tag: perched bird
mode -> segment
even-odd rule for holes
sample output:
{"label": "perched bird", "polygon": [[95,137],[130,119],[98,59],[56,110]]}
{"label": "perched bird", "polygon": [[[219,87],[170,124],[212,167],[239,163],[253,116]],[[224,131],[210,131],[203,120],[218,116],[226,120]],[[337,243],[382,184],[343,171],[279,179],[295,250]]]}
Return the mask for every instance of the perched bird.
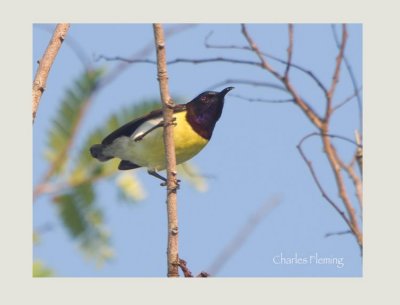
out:
{"label": "perched bird", "polygon": [[[153,111],[122,126],[104,138],[101,144],[95,144],[89,149],[92,156],[102,162],[115,158],[122,159],[117,169],[126,170],[144,167],[148,168],[148,173],[164,181],[167,180],[156,172],[166,168],[163,138],[163,128],[164,124],[163,119],[162,109],[158,109]],[[174,136],[176,159],[177,164],[182,163],[192,158],[204,148],[211,138],[216,123],[221,116],[224,104],[224,97],[234,87],[227,87],[220,92],[208,91],[202,93],[186,104],[178,104],[174,106]]]}

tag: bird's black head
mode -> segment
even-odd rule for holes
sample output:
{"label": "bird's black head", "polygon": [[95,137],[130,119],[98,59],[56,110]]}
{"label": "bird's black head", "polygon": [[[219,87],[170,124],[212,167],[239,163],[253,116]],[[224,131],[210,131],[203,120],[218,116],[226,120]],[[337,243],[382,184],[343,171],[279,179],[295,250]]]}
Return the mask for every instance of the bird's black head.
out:
{"label": "bird's black head", "polygon": [[223,108],[224,104],[224,96],[235,87],[228,87],[219,92],[213,91],[206,91],[202,93],[195,98],[187,104],[187,118],[189,122],[196,132],[197,132],[206,139],[210,139],[214,128],[216,123],[219,119],[222,113]]}

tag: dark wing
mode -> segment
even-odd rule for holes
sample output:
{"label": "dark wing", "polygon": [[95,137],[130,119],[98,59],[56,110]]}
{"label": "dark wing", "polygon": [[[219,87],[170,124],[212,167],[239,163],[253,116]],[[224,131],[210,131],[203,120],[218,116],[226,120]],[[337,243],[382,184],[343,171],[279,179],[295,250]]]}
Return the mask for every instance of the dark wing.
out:
{"label": "dark wing", "polygon": [[137,168],[142,167],[138,165],[129,161],[123,160],[119,163],[118,169],[121,170],[128,170]]}
{"label": "dark wing", "polygon": [[[122,136],[130,137],[135,131],[138,127],[146,121],[152,119],[163,116],[162,115],[162,109],[158,109],[148,113],[148,114],[138,118],[122,126],[114,131],[105,138],[103,139],[102,143],[103,145],[107,145],[111,144],[114,140]],[[185,110],[186,110],[186,104],[178,104],[174,106],[174,113],[181,112]]]}

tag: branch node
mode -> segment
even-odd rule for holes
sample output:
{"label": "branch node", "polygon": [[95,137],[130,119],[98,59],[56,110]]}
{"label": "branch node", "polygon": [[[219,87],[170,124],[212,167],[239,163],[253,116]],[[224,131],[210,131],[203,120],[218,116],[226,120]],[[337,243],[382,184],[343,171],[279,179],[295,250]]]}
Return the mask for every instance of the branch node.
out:
{"label": "branch node", "polygon": [[171,230],[171,234],[173,235],[177,235],[178,233],[178,227],[173,227]]}

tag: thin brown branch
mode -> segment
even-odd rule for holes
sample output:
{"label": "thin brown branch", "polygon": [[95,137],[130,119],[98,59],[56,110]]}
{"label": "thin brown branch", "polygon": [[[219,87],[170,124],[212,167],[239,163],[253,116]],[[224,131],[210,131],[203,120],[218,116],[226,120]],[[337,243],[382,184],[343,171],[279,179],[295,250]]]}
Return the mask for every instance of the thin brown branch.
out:
{"label": "thin brown branch", "polygon": [[[362,208],[362,185],[361,181],[357,175],[353,168],[353,162],[350,162],[350,164],[346,164],[341,160],[337,154],[336,155],[338,164],[339,164],[341,168],[347,172],[355,187],[356,193],[357,198],[360,204],[361,210]],[[307,139],[314,136],[326,137],[333,138],[337,138],[351,143],[357,146],[357,150],[360,149],[361,144],[358,143],[348,138],[339,135],[329,134],[324,134],[316,132],[314,132],[307,135],[307,136],[302,139],[300,143],[302,143]]]}
{"label": "thin brown branch", "polygon": [[174,131],[173,118],[172,100],[169,94],[165,43],[164,32],[161,24],[153,24],[156,51],[157,53],[157,72],[160,89],[160,93],[162,102],[163,115],[163,119],[165,123],[163,135],[165,151],[167,176],[167,182],[166,186],[167,190],[167,203],[168,225],[168,245],[167,250],[168,272],[168,277],[179,277],[179,273],[178,268],[179,264],[178,243],[178,227],[177,204],[177,191],[178,187],[176,166],[175,145],[173,135]]}
{"label": "thin brown branch", "polygon": [[362,214],[363,205],[362,194],[362,184],[361,180],[353,168],[354,162],[350,162],[350,164],[345,164],[341,159],[337,159],[342,169],[347,173],[349,177],[352,181],[354,185],[356,193],[356,196],[360,205],[361,213]]}
{"label": "thin brown branch", "polygon": [[[187,277],[192,278],[193,276],[191,272],[187,266],[187,264],[185,260],[181,259],[179,259],[179,266],[181,269],[184,275],[184,277]],[[202,272],[195,277],[209,277],[210,275],[206,272]]]}
{"label": "thin brown branch", "polygon": [[[312,79],[323,92],[326,97],[327,94],[327,90],[326,88],[320,80],[312,71],[292,62],[291,61],[290,66],[290,67],[294,68],[304,73]],[[206,48],[221,49],[233,49],[249,51],[254,52],[252,48],[247,46],[227,45],[222,45],[210,44],[208,41],[211,36],[213,32],[210,32],[206,37],[206,38],[204,43]],[[285,65],[288,65],[288,61],[286,61],[278,57],[268,53],[260,51],[261,54],[267,58],[268,58]]]}
{"label": "thin brown branch", "polygon": [[353,93],[340,103],[333,107],[332,108],[332,113],[339,109],[355,98],[358,94],[361,91],[362,87],[360,87]]}
{"label": "thin brown branch", "polygon": [[342,140],[350,143],[353,144],[358,147],[362,147],[362,145],[357,143],[358,142],[354,141],[353,140],[346,137],[340,135],[332,134],[316,133],[319,135],[325,137],[329,137],[335,139],[335,138],[340,139]]}
{"label": "thin brown branch", "polygon": [[328,91],[327,96],[327,105],[326,109],[325,120],[328,121],[332,112],[332,104],[333,96],[339,81],[339,77],[341,68],[342,61],[343,63],[344,52],[346,45],[348,35],[347,31],[347,27],[344,23],[342,26],[342,38],[339,50],[339,53],[336,58],[336,63],[332,79],[331,85]]}
{"label": "thin brown branch", "polygon": [[246,100],[250,102],[257,102],[278,104],[285,103],[293,103],[294,101],[294,99],[277,99],[275,100],[271,99],[253,98],[247,97],[240,95],[235,94],[231,94],[231,97],[235,97],[241,99]]}
{"label": "thin brown branch", "polygon": [[299,106],[307,116],[314,125],[318,128],[322,128],[322,120],[316,113],[300,96],[296,91],[291,83],[270,66],[262,54],[258,47],[249,34],[245,25],[242,23],[242,33],[246,39],[249,45],[259,58],[260,59],[262,68],[263,68],[269,72],[284,84],[288,91],[293,97],[295,101],[295,104]]}
{"label": "thin brown branch", "polygon": [[284,76],[285,79],[288,79],[289,72],[291,65],[292,61],[293,49],[293,24],[289,24],[288,27],[289,41],[289,45],[287,50],[288,56],[286,68]]}
{"label": "thin brown branch", "polygon": [[[347,211],[350,221],[352,230],[362,252],[363,242],[362,233],[359,226],[355,210],[349,198],[344,181],[343,177],[340,170],[341,168],[338,155],[336,150],[332,144],[329,137],[322,137],[323,147],[328,159],[330,165],[334,174],[339,193],[339,196],[342,200]],[[326,122],[324,128],[326,134],[327,128]]]}
{"label": "thin brown branch", "polygon": [[229,45],[218,45],[209,43],[209,40],[212,35],[213,35],[213,31],[210,31],[207,35],[204,40],[204,45],[206,48],[215,49],[235,49],[252,51],[251,48],[247,47],[247,46]]}
{"label": "thin brown branch", "polygon": [[184,275],[184,277],[193,277],[192,273],[191,272],[187,266],[187,264],[185,260],[181,259],[179,259],[179,266],[181,269]]}
{"label": "thin brown branch", "polygon": [[270,213],[272,209],[276,207],[282,200],[278,197],[273,197],[260,206],[258,210],[250,217],[236,235],[220,253],[216,258],[208,269],[210,274],[214,275],[218,273],[226,262],[232,257],[244,243],[252,233],[258,224]]}
{"label": "thin brown branch", "polygon": [[[197,64],[217,62],[225,62],[239,64],[243,64],[257,66],[261,66],[260,63],[253,61],[236,59],[232,58],[218,57],[212,58],[197,59],[183,58],[178,58],[166,62],[167,65],[171,65],[179,63],[186,63]],[[147,59],[131,59],[118,56],[112,57],[101,55],[96,59],[98,60],[102,59],[108,61],[122,61],[131,64],[142,63],[157,64],[157,62],[153,60]]]}
{"label": "thin brown branch", "polygon": [[246,39],[249,45],[253,51],[258,57],[261,63],[261,66],[268,71],[277,78],[277,79],[282,81],[283,77],[268,63],[258,47],[249,34],[247,30],[247,28],[243,23],[242,26],[242,33]]}
{"label": "thin brown branch", "polygon": [[253,86],[258,87],[263,87],[275,89],[282,91],[287,93],[287,89],[281,85],[269,82],[264,82],[252,80],[236,79],[227,79],[223,81],[215,84],[209,87],[208,89],[211,90],[227,84],[240,84]]}
{"label": "thin brown branch", "polygon": [[[344,53],[343,58],[343,59],[353,85],[354,93],[357,99],[358,108],[359,114],[360,126],[360,130],[362,126],[362,102],[361,97],[359,93],[361,91],[357,88],[359,87],[351,65],[347,58],[345,54]],[[332,25],[332,30],[335,42],[338,49],[340,49],[340,44],[338,35],[336,29],[335,25]]]}
{"label": "thin brown branch", "polygon": [[311,161],[308,159],[305,153],[302,148],[303,143],[309,138],[313,136],[318,135],[318,133],[310,133],[302,138],[297,146],[297,148],[302,158],[306,164],[311,174],[313,179],[319,190],[324,199],[333,207],[342,218],[353,233],[356,236],[353,226],[351,222],[344,212],[339,207],[328,195],[326,191],[324,189],[315,171]]}
{"label": "thin brown branch", "polygon": [[[130,66],[129,62],[122,61],[105,76],[99,86],[104,86],[110,84]],[[130,56],[128,56],[132,59],[137,58],[142,58],[150,53],[154,51],[154,41],[152,40],[147,43],[144,47]],[[181,32],[196,26],[192,24],[183,24],[185,25],[180,25],[172,27],[165,31],[165,38],[167,38],[177,34]],[[98,56],[97,60],[105,57],[102,56]],[[155,64],[155,62],[151,62]]]}
{"label": "thin brown branch", "polygon": [[353,144],[358,147],[362,147],[362,145],[357,143],[358,142],[354,141],[353,140],[343,136],[334,134],[327,134],[316,132],[312,132],[314,133],[310,133],[307,137],[308,138],[315,136],[328,137],[335,139],[335,138],[340,139],[342,140],[350,143]]}
{"label": "thin brown branch", "polygon": [[32,124],[34,122],[39,105],[41,97],[46,88],[47,79],[52,65],[65,38],[69,29],[70,25],[66,23],[61,23],[57,25],[53,35],[47,47],[43,56],[39,62],[39,65],[33,82],[32,95]]}
{"label": "thin brown branch", "polygon": [[325,234],[325,238],[327,238],[333,236],[341,235],[352,234],[352,231],[350,230],[346,230],[344,231],[335,232],[327,233]]}

